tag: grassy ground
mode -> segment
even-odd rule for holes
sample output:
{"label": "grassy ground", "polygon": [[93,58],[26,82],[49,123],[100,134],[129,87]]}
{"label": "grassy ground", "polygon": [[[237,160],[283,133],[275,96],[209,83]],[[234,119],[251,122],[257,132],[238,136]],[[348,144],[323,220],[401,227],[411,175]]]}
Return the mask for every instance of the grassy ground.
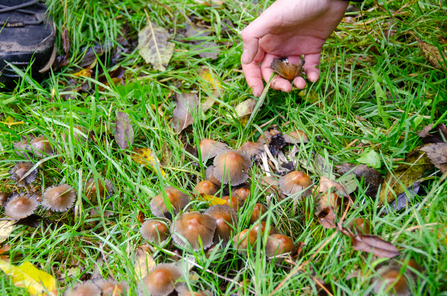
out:
{"label": "grassy ground", "polygon": [[[69,1],[47,1],[58,29],[67,28],[71,43],[69,64],[39,85],[25,80],[12,92],[0,93],[1,135],[1,153],[0,174],[2,190],[11,190],[15,187],[7,172],[21,158],[14,153],[12,144],[27,134],[44,135],[51,138],[59,156],[46,160],[39,174],[42,191],[51,184],[68,183],[77,189],[78,199],[75,209],[63,214],[52,214],[40,208],[37,213],[47,218],[66,223],[59,227],[38,227],[17,226],[6,242],[12,246],[8,254],[14,265],[28,261],[59,279],[60,289],[89,278],[103,250],[114,278],[128,281],[133,296],[136,290],[133,258],[136,248],[145,243],[139,232],[138,215],[140,211],[150,218],[149,201],[164,186],[169,184],[189,192],[204,176],[204,166],[194,166],[195,159],[185,156],[184,143],[195,145],[204,137],[222,141],[235,148],[247,140],[256,141],[260,131],[276,123],[283,132],[301,128],[311,141],[301,147],[297,157],[303,164],[311,164],[319,153],[328,164],[355,163],[367,144],[381,156],[381,171],[383,175],[400,164],[407,153],[422,143],[416,133],[431,122],[445,122],[447,91],[446,73],[431,66],[424,58],[413,35],[431,44],[445,44],[447,39],[446,3],[441,8],[436,1],[398,1],[378,2],[367,0],[362,6],[364,18],[345,19],[324,46],[319,82],[308,85],[307,94],[295,90],[288,94],[270,90],[263,106],[250,126],[244,128],[235,116],[234,106],[251,96],[240,67],[241,42],[239,34],[271,1],[226,1],[222,7],[209,7],[189,1],[139,1],[135,0],[89,1],[73,0]],[[293,215],[292,202],[284,200],[268,214],[279,231],[305,243],[302,257],[292,264],[275,265],[261,255],[262,244],[247,256],[239,255],[231,245],[208,260],[202,252],[192,254],[202,269],[194,268],[199,280],[187,279],[194,289],[208,289],[219,295],[249,295],[249,291],[240,288],[236,283],[247,281],[250,289],[258,295],[269,295],[294,267],[303,266],[303,270],[289,278],[278,292],[286,295],[317,294],[316,277],[331,285],[336,295],[367,295],[373,290],[370,281],[376,274],[373,268],[383,261],[364,253],[353,251],[350,240],[334,230],[325,229],[314,219],[305,219],[301,210]],[[400,259],[413,259],[424,268],[423,276],[413,290],[413,295],[447,295],[447,238],[437,235],[436,228],[447,234],[447,187],[440,180],[442,174],[428,171],[419,194],[407,209],[381,216],[377,198],[367,197],[361,188],[356,194],[355,209],[348,214],[347,221],[360,216],[371,220],[374,233],[394,243],[402,253]],[[95,67],[91,78],[77,78],[78,84],[90,79],[94,86],[90,93],[77,92],[72,100],[63,100],[65,83],[72,78],[83,47],[116,40],[124,24],[128,23],[133,36],[146,25],[145,9],[154,23],[170,29],[176,48],[166,72],[160,72],[145,64],[136,49],[126,54],[120,65],[126,69],[127,87],[101,87],[97,82],[100,66]],[[208,66],[223,80],[221,101],[204,114],[195,115],[194,124],[180,136],[175,134],[170,123],[174,106],[173,93],[196,90],[202,102],[209,95],[200,87],[199,68]],[[150,147],[161,161],[166,177],[140,166],[131,160],[130,151],[123,151],[116,145],[113,135],[115,115],[119,109],[127,113],[135,131],[134,147]],[[185,15],[194,21],[201,20],[210,25],[213,32],[208,38],[218,43],[221,52],[217,60],[200,58],[197,46],[185,43],[181,35],[186,27]],[[89,210],[96,205],[86,199],[82,189],[86,180],[101,176],[110,179],[115,187],[111,199],[100,201],[100,215],[90,215]],[[249,216],[256,202],[265,202],[267,195],[256,176],[261,173],[259,168],[253,168],[251,183],[254,194],[239,215],[239,230],[247,228]],[[64,135],[74,125],[94,130],[96,141],[65,141]],[[388,93],[388,101],[381,100],[384,112],[379,112],[371,68],[381,76],[380,86]],[[1,276],[1,295],[24,295],[24,290],[13,286],[10,277]],[[157,262],[170,262],[166,252],[159,250],[152,255]],[[363,270],[366,276],[346,280],[353,270]],[[191,208],[206,209],[205,203],[194,201]],[[6,125],[7,116],[25,124]],[[205,270],[209,269],[232,280],[226,281]],[[318,184],[319,175],[309,170],[310,177]],[[57,37],[59,53],[63,54],[60,35]],[[102,275],[110,278],[109,270],[104,266]],[[223,30],[223,23],[232,23],[232,28]],[[104,215],[105,210],[113,212],[111,216]],[[108,59],[103,62],[108,70]]]}

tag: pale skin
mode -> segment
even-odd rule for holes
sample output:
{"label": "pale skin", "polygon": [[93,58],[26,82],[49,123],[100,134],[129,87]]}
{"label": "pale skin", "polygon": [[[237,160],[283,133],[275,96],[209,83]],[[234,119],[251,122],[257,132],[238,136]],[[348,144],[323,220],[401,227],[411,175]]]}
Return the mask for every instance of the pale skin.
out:
{"label": "pale skin", "polygon": [[[319,63],[323,45],[342,19],[349,4],[349,1],[333,0],[278,0],[242,31],[241,35],[243,42],[242,67],[247,83],[253,90],[253,96],[260,96],[264,88],[263,80],[268,82],[273,71],[270,66],[274,58],[288,57],[289,63],[294,64],[299,62],[300,56],[304,55],[304,70],[309,81],[314,82],[319,79],[319,71],[316,67]],[[287,80],[275,75],[271,88],[289,93],[292,89],[292,84]],[[299,90],[306,86],[305,80],[301,77],[296,77],[292,82]]]}

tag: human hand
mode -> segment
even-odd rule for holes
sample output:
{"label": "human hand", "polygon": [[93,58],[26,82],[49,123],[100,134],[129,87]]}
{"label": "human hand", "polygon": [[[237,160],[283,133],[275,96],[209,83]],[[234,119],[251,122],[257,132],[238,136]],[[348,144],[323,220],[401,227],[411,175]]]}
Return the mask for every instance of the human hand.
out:
{"label": "human hand", "polygon": [[[319,72],[316,67],[319,63],[322,46],[341,20],[348,6],[349,1],[333,0],[277,0],[256,19],[242,31],[241,35],[243,42],[242,66],[248,85],[253,89],[253,96],[260,96],[264,88],[262,78],[268,82],[273,70],[269,68],[274,58],[287,57],[290,64],[297,64],[303,54],[305,62],[304,67],[308,80],[313,82],[319,79]],[[292,90],[291,82],[276,75],[272,83],[272,88],[288,92]],[[303,77],[297,77],[292,82],[300,90],[307,85]]]}

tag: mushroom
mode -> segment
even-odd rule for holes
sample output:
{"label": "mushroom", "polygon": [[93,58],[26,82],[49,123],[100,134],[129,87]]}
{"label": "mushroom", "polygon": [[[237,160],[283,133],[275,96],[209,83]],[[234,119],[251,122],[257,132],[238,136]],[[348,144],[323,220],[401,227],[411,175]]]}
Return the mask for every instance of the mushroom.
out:
{"label": "mushroom", "polygon": [[248,230],[250,229],[245,229],[235,236],[233,238],[234,245],[237,250],[239,254],[243,254],[246,255],[247,253],[247,249],[249,246],[253,246],[256,242],[257,236],[255,232]]}
{"label": "mushroom", "polygon": [[[8,173],[12,175],[11,176],[10,178],[14,181],[16,181],[18,186],[21,187],[27,186],[35,181],[37,177],[38,170],[37,168],[30,172],[33,166],[34,165],[30,162],[19,162],[11,169],[10,169]],[[26,177],[24,176],[27,175]]]}
{"label": "mushroom", "polygon": [[43,195],[43,199],[42,206],[52,211],[57,212],[62,212],[66,211],[73,206],[76,198],[76,191],[70,186],[66,184],[62,184],[62,185],[51,187],[46,190]]}
{"label": "mushroom", "polygon": [[310,187],[312,185],[312,181],[305,173],[298,171],[294,171],[289,173],[281,178],[279,182],[279,186],[283,193],[289,196],[295,194],[300,193],[296,198],[300,198],[303,196],[307,197],[311,195],[312,191]]}
{"label": "mushroom", "polygon": [[280,234],[273,234],[269,236],[265,246],[265,249],[267,256],[271,257],[277,255],[285,253],[291,253],[295,250],[295,246],[292,240],[288,237],[284,235]]}
{"label": "mushroom", "polygon": [[208,215],[203,215],[198,212],[190,212],[188,213],[182,213],[177,216],[171,227],[172,239],[175,244],[181,247],[185,246],[185,241],[179,236],[181,236],[191,245],[193,250],[195,251],[199,250],[202,246],[204,250],[211,246],[213,243],[213,239],[217,224],[215,219]]}
{"label": "mushroom", "polygon": [[[268,211],[268,210],[264,205],[260,203],[256,203],[251,215],[250,220],[250,224],[252,224],[259,220],[262,215]],[[264,221],[265,221],[267,217],[265,217],[261,220]]]}
{"label": "mushroom", "polygon": [[212,165],[205,170],[205,176],[206,180],[210,181],[215,184],[215,185],[219,187],[221,186],[221,182],[214,177],[214,168],[216,168]]}
{"label": "mushroom", "polygon": [[283,135],[284,139],[285,139],[286,143],[293,144],[297,144],[310,142],[307,136],[303,131],[299,130],[296,131],[293,131]]}
{"label": "mushroom", "polygon": [[205,180],[196,185],[195,190],[196,192],[197,190],[198,194],[214,195],[218,192],[219,188],[217,185],[210,181],[206,180]]}
{"label": "mushroom", "polygon": [[0,206],[4,206],[4,205],[8,199],[8,198],[12,196],[12,194],[10,193],[4,192],[0,192]]}
{"label": "mushroom", "polygon": [[237,212],[243,205],[244,203],[245,202],[234,196],[225,196],[221,198],[227,202],[223,205],[225,205],[232,208]]}
{"label": "mushroom", "polygon": [[42,136],[40,136],[31,140],[29,145],[27,149],[33,152],[38,156],[40,157],[44,157],[53,155],[53,149],[49,141],[46,137]]}
{"label": "mushroom", "polygon": [[269,144],[271,141],[273,136],[274,136],[281,133],[282,132],[278,131],[276,127],[275,127],[266,131],[258,138],[257,143],[264,144]]}
{"label": "mushroom", "polygon": [[203,215],[208,215],[216,220],[216,229],[214,235],[214,243],[217,244],[221,241],[223,246],[226,246],[231,237],[232,232],[237,228],[237,215],[236,211],[232,208],[225,205],[214,205],[205,211]]}
{"label": "mushroom", "polygon": [[259,159],[261,155],[264,151],[264,147],[263,143],[251,142],[246,142],[237,149],[239,151],[243,152],[251,159],[255,160],[255,161]]}
{"label": "mushroom", "polygon": [[105,184],[101,179],[97,179],[97,181],[98,185],[97,186],[94,178],[90,178],[87,182],[85,186],[85,193],[88,199],[92,200],[96,200],[97,194],[98,191],[100,197],[108,197],[112,195],[113,191],[113,186],[110,180],[106,179],[105,180]]}
{"label": "mushroom", "polygon": [[[175,214],[179,213],[179,212],[185,208],[190,201],[189,196],[185,193],[171,186],[168,186],[164,188],[166,195],[170,202]],[[150,204],[151,212],[157,217],[166,217],[171,220],[171,214],[170,214],[164,201],[162,193],[160,194],[156,196],[151,200]]]}
{"label": "mushroom", "polygon": [[373,291],[377,294],[381,291],[386,291],[394,295],[401,296],[412,296],[409,286],[409,280],[415,280],[408,269],[403,273],[401,273],[401,266],[395,263],[388,266],[382,268],[378,270],[379,275],[374,278],[374,282],[375,282]]}
{"label": "mushroom", "polygon": [[371,223],[369,220],[362,218],[355,218],[355,219],[351,221],[348,225],[350,228],[359,234],[371,234]]}
{"label": "mushroom", "polygon": [[245,184],[240,185],[235,188],[232,189],[232,195],[236,196],[237,197],[241,200],[245,202],[245,201],[250,195],[250,184],[243,183]]}
{"label": "mushroom", "polygon": [[34,197],[35,196],[22,195],[16,194],[9,199],[5,206],[5,215],[14,219],[20,219],[25,218],[31,215],[37,207],[38,203]]}
{"label": "mushroom", "polygon": [[[20,156],[27,158],[25,159],[30,159],[29,152],[27,151],[31,150],[29,148],[29,144],[27,139],[23,138],[22,141],[20,141],[12,144],[17,155]],[[33,136],[32,138],[34,138]]]}
{"label": "mushroom", "polygon": [[63,294],[66,296],[99,296],[101,295],[101,291],[97,285],[90,281],[80,284],[76,285],[73,289],[69,290],[68,290]]}
{"label": "mushroom", "polygon": [[224,151],[218,154],[214,160],[214,169],[213,174],[216,179],[224,184],[228,184],[230,181],[232,186],[235,186],[244,183],[248,178],[248,171],[252,164],[249,158],[244,154],[238,151]]}
{"label": "mushroom", "polygon": [[270,69],[271,69],[285,79],[289,80],[290,81],[294,80],[295,77],[299,76],[303,67],[305,63],[306,62],[302,59],[301,58],[298,64],[289,64],[287,57],[282,57],[278,59],[277,58],[273,58],[273,62],[271,64]]}
{"label": "mushroom", "polygon": [[186,285],[181,285],[177,290],[178,296],[211,296],[213,295],[209,290],[194,292],[189,291]]}
{"label": "mushroom", "polygon": [[140,282],[138,285],[138,296],[153,295],[168,295],[181,285],[181,283],[177,281],[183,276],[182,272],[180,268],[174,264],[159,264],[152,269]]}
{"label": "mushroom", "polygon": [[227,145],[210,139],[204,139],[200,142],[200,146],[199,144],[202,160],[204,163],[209,159],[211,159],[221,152],[227,150]]}
{"label": "mushroom", "polygon": [[100,280],[97,284],[101,291],[103,296],[123,296],[127,295],[128,286],[126,282],[124,281],[118,283],[112,280]]}
{"label": "mushroom", "polygon": [[[257,238],[259,231],[261,232],[260,235],[263,236],[265,231],[266,231],[267,225],[266,221],[260,221],[254,225],[251,231],[256,235]],[[277,229],[274,226],[270,225],[269,233],[268,233],[269,235],[276,234],[278,233]]]}
{"label": "mushroom", "polygon": [[155,220],[146,220],[142,225],[140,229],[141,234],[143,238],[150,242],[158,245],[169,237],[169,230],[167,226],[162,222]]}

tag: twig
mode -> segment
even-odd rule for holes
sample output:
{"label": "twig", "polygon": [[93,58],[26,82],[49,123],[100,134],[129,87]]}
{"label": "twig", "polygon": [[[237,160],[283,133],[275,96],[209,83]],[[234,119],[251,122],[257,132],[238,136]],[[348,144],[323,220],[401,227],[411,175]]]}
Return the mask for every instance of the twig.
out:
{"label": "twig", "polygon": [[103,244],[102,243],[99,245],[102,256],[105,263],[109,272],[109,274],[113,279],[116,283],[116,280],[113,275],[109,266],[108,261],[105,255],[103,248]]}

